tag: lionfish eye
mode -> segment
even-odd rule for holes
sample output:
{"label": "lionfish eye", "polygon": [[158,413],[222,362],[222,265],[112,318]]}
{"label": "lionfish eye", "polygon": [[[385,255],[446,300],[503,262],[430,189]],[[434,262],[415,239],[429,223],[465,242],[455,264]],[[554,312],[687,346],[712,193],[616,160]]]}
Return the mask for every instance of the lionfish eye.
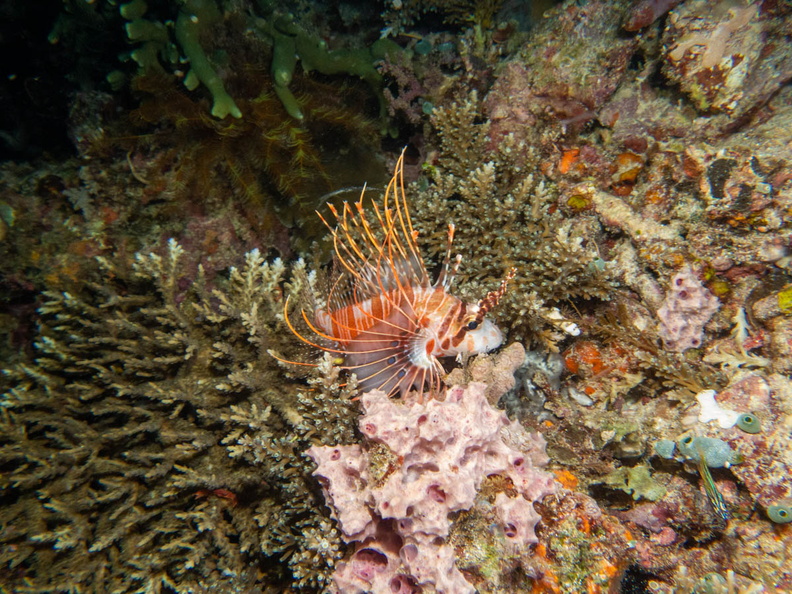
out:
{"label": "lionfish eye", "polygon": [[470,322],[469,322],[466,327],[469,330],[475,330],[478,326],[478,321],[474,320]]}

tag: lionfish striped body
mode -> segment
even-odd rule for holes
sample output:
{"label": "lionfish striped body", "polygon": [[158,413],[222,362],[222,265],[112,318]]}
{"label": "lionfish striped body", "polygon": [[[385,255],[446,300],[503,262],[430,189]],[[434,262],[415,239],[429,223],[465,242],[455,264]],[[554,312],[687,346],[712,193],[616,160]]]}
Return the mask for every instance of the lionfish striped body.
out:
{"label": "lionfish striped body", "polygon": [[440,392],[440,379],[444,372],[438,357],[487,352],[501,345],[502,334],[495,324],[484,317],[503,295],[513,271],[501,282],[501,287],[477,303],[466,303],[448,293],[461,259],[459,255],[451,264],[451,247],[455,227],[449,225],[447,250],[438,279],[432,284],[416,242],[418,236],[411,223],[404,192],[402,153],[384,196],[381,208],[374,202],[374,217],[370,221],[363,208],[363,196],[352,206],[345,202],[340,213],[332,205],[328,205],[337,221],[333,227],[323,218],[333,237],[337,275],[331,287],[325,307],[315,310],[313,321],[303,312],[303,318],[314,333],[328,343],[323,345],[302,337],[289,322],[292,331],[308,344],[343,356],[343,367],[354,372],[363,391],[377,388],[392,394],[429,385],[432,394]]}

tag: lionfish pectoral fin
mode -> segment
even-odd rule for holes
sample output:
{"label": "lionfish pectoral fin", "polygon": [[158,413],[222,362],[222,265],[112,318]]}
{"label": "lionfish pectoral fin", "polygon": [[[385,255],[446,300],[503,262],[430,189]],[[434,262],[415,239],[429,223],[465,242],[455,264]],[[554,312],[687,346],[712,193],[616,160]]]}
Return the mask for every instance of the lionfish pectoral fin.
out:
{"label": "lionfish pectoral fin", "polygon": [[363,391],[378,389],[390,394],[395,393],[404,377],[408,375],[412,366],[405,351],[404,345],[401,341],[395,346],[391,346],[393,341],[387,342],[381,341],[381,338],[364,332],[360,336],[360,342],[370,347],[376,344],[379,348],[362,351],[351,350],[346,353],[343,368],[355,373],[359,385]]}
{"label": "lionfish pectoral fin", "polygon": [[295,365],[311,367],[318,367],[318,364],[302,362],[285,359],[277,354],[273,349],[268,349],[266,352],[272,357],[281,363],[292,365]]}
{"label": "lionfish pectoral fin", "polygon": [[409,325],[407,316],[396,315],[389,319],[378,322],[345,345],[346,351],[344,368],[355,373],[359,385],[363,391],[379,389],[391,395],[399,392],[403,395],[418,384],[416,382],[421,378],[421,386],[427,377],[434,381],[435,368],[428,369],[413,362],[411,356],[411,342],[416,335]]}

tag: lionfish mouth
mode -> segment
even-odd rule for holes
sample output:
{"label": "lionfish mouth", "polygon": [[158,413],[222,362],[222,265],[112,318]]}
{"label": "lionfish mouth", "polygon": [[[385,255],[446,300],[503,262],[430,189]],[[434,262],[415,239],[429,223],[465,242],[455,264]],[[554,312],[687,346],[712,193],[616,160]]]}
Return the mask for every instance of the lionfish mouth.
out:
{"label": "lionfish mouth", "polygon": [[373,201],[372,212],[368,214],[363,208],[364,189],[354,204],[344,202],[340,210],[328,203],[328,207],[335,220],[333,225],[318,212],[331,234],[334,250],[334,277],[324,307],[315,309],[312,317],[301,309],[302,320],[317,339],[303,337],[288,317],[288,298],[284,305],[284,317],[290,329],[299,339],[315,348],[342,356],[344,369],[354,372],[363,391],[378,389],[393,395],[427,387],[431,397],[441,392],[441,379],[445,372],[437,357],[485,352],[498,347],[503,336],[492,322],[485,323],[485,317],[505,295],[509,281],[515,276],[515,269],[508,271],[497,290],[491,291],[475,305],[467,305],[449,292],[461,260],[461,256],[451,257],[455,225],[449,224],[446,252],[438,278],[432,283],[417,243],[418,234],[413,227],[404,188],[404,150],[380,202]]}

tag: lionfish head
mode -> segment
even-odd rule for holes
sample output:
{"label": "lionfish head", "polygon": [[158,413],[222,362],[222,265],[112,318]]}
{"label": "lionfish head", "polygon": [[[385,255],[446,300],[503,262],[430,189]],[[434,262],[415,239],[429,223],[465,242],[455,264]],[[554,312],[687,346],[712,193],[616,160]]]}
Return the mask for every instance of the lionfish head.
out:
{"label": "lionfish head", "polygon": [[442,340],[441,345],[441,350],[438,354],[442,356],[453,356],[461,354],[467,354],[472,355],[486,353],[499,347],[503,341],[503,334],[493,321],[485,317],[494,308],[506,293],[508,284],[516,273],[516,269],[512,268],[503,279],[499,288],[490,292],[476,304],[460,304],[457,315],[449,325],[447,335],[450,340]]}
{"label": "lionfish head", "polygon": [[503,334],[496,324],[489,319],[477,315],[480,310],[479,304],[466,304],[466,317],[453,323],[449,329],[449,334],[454,337],[446,349],[440,354],[444,356],[471,355],[486,353],[498,348],[503,343]]}

